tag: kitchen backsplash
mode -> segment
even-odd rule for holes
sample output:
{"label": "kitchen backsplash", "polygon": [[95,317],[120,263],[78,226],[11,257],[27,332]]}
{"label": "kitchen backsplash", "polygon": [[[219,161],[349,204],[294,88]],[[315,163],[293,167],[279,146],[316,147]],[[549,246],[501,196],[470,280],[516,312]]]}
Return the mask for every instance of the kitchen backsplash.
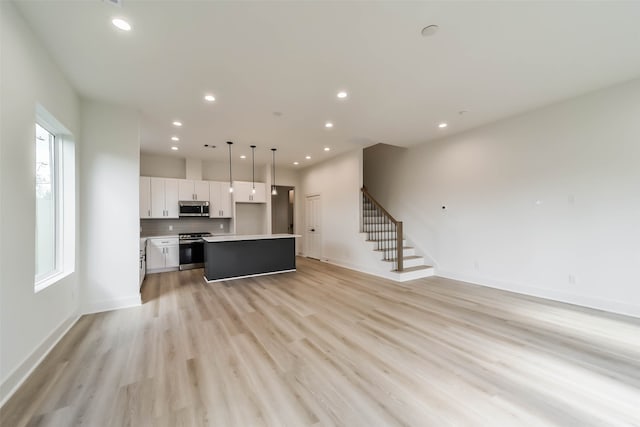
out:
{"label": "kitchen backsplash", "polygon": [[210,232],[213,234],[229,234],[230,219],[192,218],[181,218],[179,219],[144,219],[140,220],[141,232],[141,237],[160,236],[177,234],[181,233],[198,232]]}

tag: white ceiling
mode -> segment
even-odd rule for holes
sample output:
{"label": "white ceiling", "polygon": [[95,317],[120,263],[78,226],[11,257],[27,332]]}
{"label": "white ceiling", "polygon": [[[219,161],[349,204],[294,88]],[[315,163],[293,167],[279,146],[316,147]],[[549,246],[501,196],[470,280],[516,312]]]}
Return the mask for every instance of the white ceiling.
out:
{"label": "white ceiling", "polygon": [[[256,144],[257,163],[269,162],[271,147],[278,147],[278,164],[300,161],[302,167],[350,149],[379,142],[407,146],[454,133],[640,75],[640,2],[320,2],[125,1],[121,8],[99,0],[51,1],[17,1],[18,7],[81,95],[138,108],[142,117],[141,151],[184,157],[227,159],[226,140],[235,141],[234,155],[250,154],[249,144]],[[134,27],[130,34],[119,31],[109,23],[114,16],[126,17]],[[420,36],[421,29],[428,24],[440,25],[440,31],[430,39]],[[173,134],[180,136],[180,152],[169,151]],[[209,91],[216,95],[217,101],[208,106],[201,97]],[[348,99],[340,102],[335,95],[342,88],[350,93]],[[180,118],[185,125],[178,131],[170,123]],[[436,126],[441,120],[450,123],[444,131]],[[328,119],[336,124],[330,131],[323,127]],[[205,143],[218,145],[217,149],[204,149]]]}

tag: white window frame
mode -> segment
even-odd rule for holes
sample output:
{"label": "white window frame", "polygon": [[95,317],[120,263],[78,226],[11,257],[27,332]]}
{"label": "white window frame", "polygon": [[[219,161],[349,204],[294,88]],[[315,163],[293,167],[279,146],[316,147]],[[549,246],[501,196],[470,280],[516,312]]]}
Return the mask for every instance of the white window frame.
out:
{"label": "white window frame", "polygon": [[72,134],[54,117],[40,105],[37,105],[34,127],[35,133],[35,122],[52,134],[54,138],[54,149],[52,194],[54,198],[55,220],[55,253],[54,258],[55,266],[54,270],[37,277],[34,273],[34,289],[35,293],[39,292],[72,274],[75,270],[75,229],[76,225],[75,216],[75,144]]}

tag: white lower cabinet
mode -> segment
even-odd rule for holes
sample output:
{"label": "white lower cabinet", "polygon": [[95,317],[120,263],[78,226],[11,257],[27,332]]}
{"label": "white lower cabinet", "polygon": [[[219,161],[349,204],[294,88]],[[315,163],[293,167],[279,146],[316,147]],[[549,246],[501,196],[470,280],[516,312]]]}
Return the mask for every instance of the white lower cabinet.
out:
{"label": "white lower cabinet", "polygon": [[146,261],[146,268],[148,273],[173,270],[179,268],[179,242],[177,237],[170,237],[168,238],[150,238],[147,240]]}

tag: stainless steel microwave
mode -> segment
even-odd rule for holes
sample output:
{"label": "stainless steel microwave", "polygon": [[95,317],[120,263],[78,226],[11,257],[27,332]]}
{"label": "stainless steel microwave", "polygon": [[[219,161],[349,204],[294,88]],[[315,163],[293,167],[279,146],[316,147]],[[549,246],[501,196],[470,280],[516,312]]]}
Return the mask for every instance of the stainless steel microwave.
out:
{"label": "stainless steel microwave", "polygon": [[179,201],[179,216],[184,217],[209,217],[209,201]]}

